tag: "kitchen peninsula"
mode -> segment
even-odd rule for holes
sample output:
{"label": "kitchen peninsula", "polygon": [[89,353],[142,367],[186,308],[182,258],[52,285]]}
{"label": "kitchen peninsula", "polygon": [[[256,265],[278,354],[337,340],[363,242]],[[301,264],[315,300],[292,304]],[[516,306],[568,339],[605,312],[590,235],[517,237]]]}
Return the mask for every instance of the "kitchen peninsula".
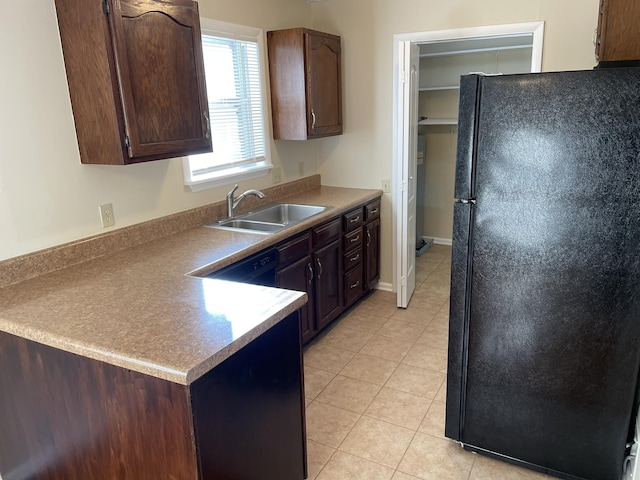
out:
{"label": "kitchen peninsula", "polygon": [[[322,187],[318,181],[299,192],[274,191],[269,199],[328,206],[333,208],[288,230],[267,236],[194,226],[117,251],[102,251],[101,256],[0,288],[0,458],[0,473],[4,480],[31,478],[99,479],[124,478],[148,479],[303,478],[305,467],[304,405],[301,346],[297,311],[306,304],[306,294],[293,291],[201,278],[205,275],[380,196],[381,191]],[[0,275],[9,275],[14,262],[0,262]]]}

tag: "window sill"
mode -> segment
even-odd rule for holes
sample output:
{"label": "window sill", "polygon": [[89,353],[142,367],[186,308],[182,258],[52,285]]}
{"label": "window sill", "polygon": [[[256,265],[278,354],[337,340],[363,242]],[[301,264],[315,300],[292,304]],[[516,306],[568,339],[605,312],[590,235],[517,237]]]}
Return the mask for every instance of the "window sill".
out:
{"label": "window sill", "polygon": [[198,180],[188,180],[187,174],[188,170],[188,160],[185,158],[185,186],[189,188],[192,192],[197,192],[217,187],[255,178],[262,177],[268,174],[269,170],[274,167],[270,164],[248,169],[230,169],[222,173],[215,175],[211,175]]}

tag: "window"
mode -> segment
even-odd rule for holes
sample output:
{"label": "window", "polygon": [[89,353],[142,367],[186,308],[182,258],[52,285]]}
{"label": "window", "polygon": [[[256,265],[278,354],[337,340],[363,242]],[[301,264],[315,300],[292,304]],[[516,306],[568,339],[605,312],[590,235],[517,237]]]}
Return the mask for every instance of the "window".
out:
{"label": "window", "polygon": [[195,191],[263,175],[272,167],[265,135],[265,120],[264,111],[265,88],[262,78],[263,53],[262,30],[205,19],[201,19],[203,53],[213,148],[213,152],[190,156],[184,159],[185,184]]}

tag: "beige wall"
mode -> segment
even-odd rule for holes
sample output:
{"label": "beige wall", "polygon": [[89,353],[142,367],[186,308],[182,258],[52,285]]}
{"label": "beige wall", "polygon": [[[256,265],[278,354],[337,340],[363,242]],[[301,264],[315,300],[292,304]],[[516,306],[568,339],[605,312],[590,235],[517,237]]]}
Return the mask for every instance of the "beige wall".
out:
{"label": "beige wall", "polygon": [[[4,67],[0,82],[0,226],[0,260],[105,231],[99,226],[98,204],[113,203],[118,228],[222,199],[228,188],[219,188],[195,194],[184,191],[180,159],[173,159],[125,167],[80,165],[76,143],[53,0],[24,0],[5,3],[0,25],[0,46]],[[282,165],[285,180],[297,178],[297,161],[305,160],[305,173],[321,172],[325,184],[380,189],[380,180],[392,178],[392,52],[393,34],[485,25],[545,20],[544,70],[587,69],[594,65],[592,40],[599,0],[478,0],[330,0],[308,3],[303,0],[199,0],[201,16],[269,29],[304,25],[343,35],[344,109],[345,135],[306,142],[273,142],[272,151],[275,162]],[[382,282],[392,282],[392,239],[390,194],[384,196],[382,242],[383,251]],[[258,188],[272,184],[269,177],[250,184]]]}
{"label": "beige wall", "polygon": [[[343,35],[344,108],[345,132],[343,136],[321,144],[319,171],[326,185],[380,188],[381,180],[392,178],[392,106],[393,34],[545,20],[545,33],[543,55],[543,71],[558,70],[589,69],[595,64],[592,37],[596,24],[599,0],[491,0],[480,2],[473,0],[328,0],[312,4],[314,27]],[[382,218],[382,258],[381,281],[392,283],[392,249],[391,194],[386,194],[383,201]]]}

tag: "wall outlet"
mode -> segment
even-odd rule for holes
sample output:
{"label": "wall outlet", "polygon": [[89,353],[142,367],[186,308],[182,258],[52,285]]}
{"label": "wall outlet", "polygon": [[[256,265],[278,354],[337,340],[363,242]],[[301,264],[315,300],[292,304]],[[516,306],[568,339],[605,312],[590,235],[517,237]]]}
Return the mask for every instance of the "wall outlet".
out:
{"label": "wall outlet", "polygon": [[278,166],[271,169],[272,181],[274,184],[282,182],[282,172],[281,167]]}
{"label": "wall outlet", "polygon": [[303,177],[304,175],[304,162],[300,161],[299,163],[298,161],[298,173],[299,177]]}
{"label": "wall outlet", "polygon": [[390,193],[390,180],[388,179],[384,179],[381,181],[382,185],[382,189],[384,193]]}
{"label": "wall outlet", "polygon": [[99,206],[100,215],[101,219],[102,227],[104,228],[116,225],[115,224],[115,218],[113,210],[112,204],[104,204]]}

